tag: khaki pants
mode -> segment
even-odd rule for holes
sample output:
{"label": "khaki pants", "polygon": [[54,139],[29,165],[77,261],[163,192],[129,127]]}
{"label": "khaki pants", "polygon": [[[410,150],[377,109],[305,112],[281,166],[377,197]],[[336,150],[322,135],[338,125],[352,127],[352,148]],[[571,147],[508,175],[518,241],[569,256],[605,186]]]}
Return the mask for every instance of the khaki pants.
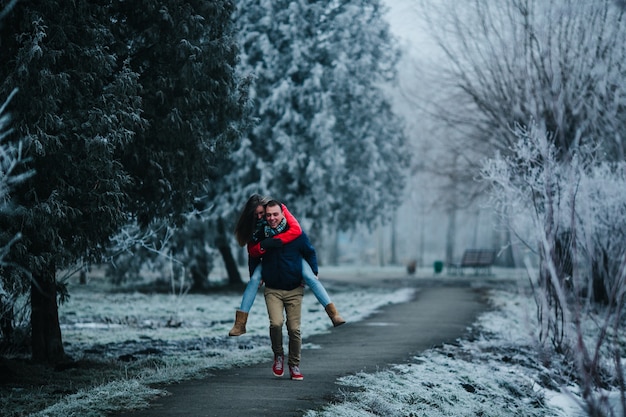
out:
{"label": "khaki pants", "polygon": [[293,366],[299,366],[301,354],[301,346],[302,342],[301,333],[301,318],[302,302],[304,291],[304,287],[299,287],[293,290],[286,290],[272,289],[266,287],[264,292],[270,323],[270,338],[274,355],[284,355],[282,330],[284,321],[283,310],[286,316],[286,322],[289,339],[289,350],[288,365]]}

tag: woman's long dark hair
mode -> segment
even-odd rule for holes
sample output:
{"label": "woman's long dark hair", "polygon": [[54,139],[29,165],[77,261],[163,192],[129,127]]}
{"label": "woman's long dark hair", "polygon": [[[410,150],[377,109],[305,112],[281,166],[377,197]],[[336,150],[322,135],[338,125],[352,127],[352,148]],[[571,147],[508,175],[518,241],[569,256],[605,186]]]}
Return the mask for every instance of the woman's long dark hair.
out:
{"label": "woman's long dark hair", "polygon": [[253,194],[248,199],[241,212],[234,230],[235,237],[239,245],[243,247],[251,240],[255,229],[257,220],[255,214],[256,208],[260,205],[266,206],[264,205],[272,199],[258,194]]}

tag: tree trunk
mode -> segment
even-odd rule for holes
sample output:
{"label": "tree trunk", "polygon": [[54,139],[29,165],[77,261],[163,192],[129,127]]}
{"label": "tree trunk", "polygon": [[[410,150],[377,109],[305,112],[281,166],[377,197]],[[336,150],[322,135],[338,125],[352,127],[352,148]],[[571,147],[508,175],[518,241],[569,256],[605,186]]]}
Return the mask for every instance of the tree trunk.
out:
{"label": "tree trunk", "polygon": [[572,244],[572,233],[566,230],[555,237],[554,247],[555,257],[554,262],[556,267],[559,281],[563,288],[570,291],[572,290],[573,263]]}
{"label": "tree trunk", "polygon": [[384,240],[384,230],[383,226],[379,223],[377,227],[377,247],[378,261],[378,265],[381,267],[385,266],[385,254],[384,247],[385,249]]}
{"label": "tree trunk", "polygon": [[480,208],[477,208],[475,214],[475,218],[473,223],[474,225],[472,243],[471,247],[474,248],[478,248],[478,235],[480,216]]}
{"label": "tree trunk", "polygon": [[417,260],[417,266],[422,267],[425,265],[425,211],[422,207],[421,214],[419,222],[419,252]]}
{"label": "tree trunk", "polygon": [[592,301],[598,304],[608,305],[611,300],[605,284],[606,277],[608,276],[608,258],[605,249],[600,249],[596,251],[597,255],[591,260],[592,274],[592,292],[593,290]]}
{"label": "tree trunk", "polygon": [[82,285],[86,285],[87,283],[87,272],[90,272],[91,269],[89,265],[87,264],[83,264],[80,271],[79,280],[79,284]]}
{"label": "tree trunk", "polygon": [[208,278],[210,273],[209,266],[210,260],[209,255],[203,247],[201,248],[195,248],[194,257],[193,261],[189,267],[189,271],[192,281],[192,290],[201,291],[205,289],[208,283]]}
{"label": "tree trunk", "polygon": [[0,334],[2,338],[7,345],[10,345],[14,329],[13,325],[14,315],[13,305],[6,302],[0,297]]}
{"label": "tree trunk", "polygon": [[236,257],[237,265],[241,267],[247,266],[247,261],[246,252],[247,252],[245,248],[241,248],[236,251],[237,256]]}
{"label": "tree trunk", "polygon": [[217,235],[215,240],[215,244],[222,256],[228,277],[228,283],[231,285],[235,285],[242,284],[243,282],[230,246],[226,234],[223,220],[220,218],[217,222]]}
{"label": "tree trunk", "polygon": [[391,224],[390,251],[390,265],[398,265],[397,249],[396,245],[397,237],[397,210],[393,212]]}
{"label": "tree trunk", "polygon": [[340,252],[339,251],[339,234],[336,230],[332,230],[327,233],[326,237],[326,241],[330,249],[327,254],[328,265],[332,265],[335,266],[339,265]]}
{"label": "tree trunk", "polygon": [[494,265],[501,267],[506,267],[515,268],[515,260],[513,252],[513,247],[512,243],[511,230],[507,225],[502,223],[502,220],[495,219],[498,224],[493,230],[492,235],[492,247],[498,251],[498,254],[495,260]]}
{"label": "tree trunk", "polygon": [[516,264],[515,263],[515,259],[513,254],[513,250],[511,232],[509,228],[505,228],[505,245],[506,245],[501,257],[502,258],[501,262],[502,266],[506,267],[515,268]]}
{"label": "tree trunk", "polygon": [[31,287],[31,327],[32,357],[33,361],[38,362],[56,363],[65,359],[65,353],[63,347],[58,315],[58,309],[56,293],[56,284],[55,269],[53,265],[48,265],[48,267],[39,273],[33,275],[33,281]]}
{"label": "tree trunk", "polygon": [[448,222],[446,231],[445,248],[445,259],[446,265],[454,261],[455,244],[456,230],[456,208],[449,208],[447,211]]}

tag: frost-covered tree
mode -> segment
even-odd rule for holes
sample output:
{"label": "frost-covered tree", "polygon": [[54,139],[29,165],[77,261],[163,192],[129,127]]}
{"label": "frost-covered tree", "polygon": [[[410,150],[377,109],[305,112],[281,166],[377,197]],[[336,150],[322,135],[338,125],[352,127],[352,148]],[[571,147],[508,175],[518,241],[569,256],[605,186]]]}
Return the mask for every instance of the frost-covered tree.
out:
{"label": "frost-covered tree", "polygon": [[[483,175],[493,186],[492,201],[501,213],[506,213],[512,219],[509,224],[514,233],[533,251],[537,252],[541,261],[538,274],[531,272],[530,276],[537,305],[538,337],[546,352],[551,347],[577,367],[581,390],[589,416],[606,416],[602,391],[607,384],[624,388],[619,335],[623,326],[623,312],[626,301],[626,250],[623,243],[626,236],[626,197],[622,191],[626,186],[626,162],[608,162],[580,148],[572,151],[570,163],[566,164],[559,160],[557,148],[546,132],[535,127],[529,130],[519,129],[515,132],[519,139],[509,156],[499,155],[485,163]],[[599,253],[603,253],[601,265],[605,279],[598,281],[597,269]],[[585,327],[595,327],[595,337],[591,340],[582,332]],[[561,244],[566,241],[569,245],[566,257]],[[599,313],[605,316],[603,320],[589,319]],[[601,308],[591,301],[603,300]]]}
{"label": "frost-covered tree", "polygon": [[559,0],[552,2],[533,0],[516,0],[505,2],[473,0],[458,8],[447,2],[438,2],[435,16],[430,22],[446,60],[437,70],[444,88],[440,97],[439,115],[454,127],[463,127],[474,149],[492,154],[497,150],[505,152],[517,141],[512,128],[532,120],[539,127],[549,132],[561,156],[566,158],[568,150],[589,141],[600,141],[609,158],[624,160],[624,129],[626,118],[623,113],[625,98],[622,87],[625,71],[626,43],[626,24],[623,20],[623,12],[614,6],[614,1]]}
{"label": "frost-covered tree", "polygon": [[144,0],[132,2],[114,1],[112,17],[117,24],[112,25],[116,40],[116,51],[120,61],[127,62],[130,69],[138,75],[141,86],[141,117],[149,121],[145,128],[134,132],[134,139],[125,148],[120,158],[133,178],[132,207],[140,222],[147,223],[155,217],[170,218],[176,223],[185,220],[178,214],[187,212],[217,164],[224,157],[239,138],[244,106],[241,100],[239,86],[234,74],[238,56],[236,29],[231,20],[235,5],[231,0],[208,1],[200,0],[171,0],[163,1]]}
{"label": "frost-covered tree", "polygon": [[379,1],[289,1],[245,0],[240,3],[236,21],[239,26],[242,62],[240,72],[252,77],[250,94],[255,122],[247,136],[225,164],[223,179],[211,193],[218,197],[212,216],[225,224],[227,234],[237,212],[252,192],[274,195],[284,201],[295,215],[306,223],[306,230],[316,238],[324,227],[347,230],[359,222],[367,224],[394,209],[404,184],[404,173],[409,157],[401,121],[391,110],[383,85],[392,81],[398,52],[383,16],[384,9]]}
{"label": "frost-covered tree", "polygon": [[452,167],[443,173],[451,172],[463,184],[454,188],[464,190],[450,195],[468,200],[485,191],[475,179],[483,158],[497,152],[508,153],[516,140],[513,127],[531,122],[549,133],[561,160],[567,162],[571,153],[582,146],[596,144],[608,160],[624,160],[624,133],[626,129],[624,84],[626,55],[626,26],[621,9],[611,0],[589,2],[582,0],[561,0],[548,2],[536,0],[488,1],[473,0],[462,4],[447,1],[423,3],[443,58],[437,66],[436,83],[439,93],[431,96],[433,113],[443,127],[439,139],[450,159],[441,158],[437,166]]}
{"label": "frost-covered tree", "polygon": [[239,109],[234,70],[236,47],[231,18],[233,2],[175,1],[153,3],[58,1],[19,2],[1,29],[1,93],[14,86],[21,90],[12,103],[16,132],[24,139],[26,156],[30,158],[27,168],[37,171],[35,176],[17,187],[13,195],[19,209],[14,214],[0,218],[3,230],[21,232],[23,238],[14,245],[8,257],[32,273],[31,303],[32,357],[39,361],[58,361],[64,357],[57,311],[57,296],[63,284],[56,280],[56,272],[82,259],[97,260],[109,243],[109,238],[135,217],[144,225],[154,218],[180,219],[180,213],[191,208],[195,189],[208,179],[208,168],[213,160],[222,156],[228,143],[236,137]]}
{"label": "frost-covered tree", "polygon": [[2,229],[11,233],[20,232],[23,238],[14,245],[8,256],[11,261],[32,273],[31,300],[32,358],[39,361],[57,361],[64,357],[57,311],[57,269],[66,267],[79,257],[106,245],[108,237],[126,219],[124,187],[130,185],[130,178],[114,155],[123,144],[132,140],[132,133],[145,123],[140,114],[137,77],[117,62],[109,47],[113,42],[104,17],[108,12],[98,5],[80,1],[69,8],[63,1],[42,1],[17,4],[2,28],[2,93],[13,86],[20,89],[11,106],[16,132],[23,138],[25,153],[30,159],[27,167],[36,171],[36,175],[16,188],[13,195],[17,211],[1,218]]}
{"label": "frost-covered tree", "polygon": [[[356,224],[369,224],[382,217],[383,222],[391,221],[391,215],[402,196],[405,184],[405,177],[411,156],[404,130],[403,120],[395,114],[391,106],[391,99],[383,85],[395,82],[399,51],[383,16],[385,10],[382,2],[376,1],[363,2],[331,2],[332,7],[322,17],[323,27],[328,27],[328,36],[323,36],[318,46],[321,55],[326,61],[327,71],[321,78],[327,82],[334,119],[331,132],[342,157],[334,174],[332,169],[327,170],[330,183],[313,190],[315,194],[323,194],[327,189],[333,196],[328,207],[334,214],[330,227],[345,230]],[[323,206],[320,211],[313,211],[313,215],[318,222],[328,224],[328,214]],[[316,196],[311,196],[310,204],[314,210]],[[314,184],[319,182],[314,175],[310,182]],[[340,178],[330,178],[338,173]]]}
{"label": "frost-covered tree", "polygon": [[[128,58],[134,71],[140,74],[144,90],[142,94],[143,116],[152,120],[148,129],[137,133],[134,142],[125,148],[123,159],[140,181],[135,182],[133,209],[138,215],[137,221],[149,228],[154,215],[168,219],[176,225],[177,239],[183,239],[188,232],[196,236],[199,228],[205,227],[209,244],[215,244],[213,230],[194,221],[186,225],[189,210],[211,203],[213,196],[199,200],[195,198],[200,194],[206,196],[206,179],[212,182],[221,180],[224,160],[229,149],[238,138],[247,121],[246,83],[238,85],[233,73],[238,57],[236,28],[230,18],[234,8],[233,1],[206,2],[201,0],[156,2],[148,0],[141,2],[117,2],[115,10],[115,19],[126,24],[117,28],[120,41],[117,46],[120,56]],[[187,239],[189,247],[180,249],[197,255],[188,260],[206,270],[212,262],[212,256],[205,242],[195,239]],[[194,272],[194,287],[201,288],[208,277],[208,273],[203,277]],[[161,204],[145,204],[161,200]]]}

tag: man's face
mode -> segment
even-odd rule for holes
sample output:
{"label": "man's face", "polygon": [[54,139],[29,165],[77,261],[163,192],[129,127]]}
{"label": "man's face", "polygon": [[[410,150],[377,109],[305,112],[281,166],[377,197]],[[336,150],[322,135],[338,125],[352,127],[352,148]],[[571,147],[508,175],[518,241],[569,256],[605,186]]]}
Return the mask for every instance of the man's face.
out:
{"label": "man's face", "polygon": [[265,210],[266,219],[268,224],[271,228],[276,228],[284,217],[283,213],[279,206],[268,206]]}
{"label": "man's face", "polygon": [[259,220],[265,217],[265,209],[263,205],[260,205],[256,207],[255,212],[256,219]]}

